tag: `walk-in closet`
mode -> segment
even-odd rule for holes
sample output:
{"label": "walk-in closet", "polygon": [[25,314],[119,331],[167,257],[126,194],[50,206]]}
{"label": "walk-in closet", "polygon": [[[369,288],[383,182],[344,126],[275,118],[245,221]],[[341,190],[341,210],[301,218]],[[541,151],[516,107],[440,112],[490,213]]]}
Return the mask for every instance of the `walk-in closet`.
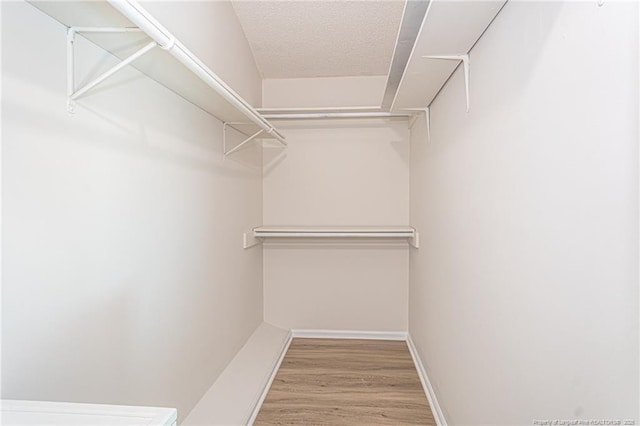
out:
{"label": "walk-in closet", "polygon": [[236,0],[212,1],[171,0],[0,0],[1,42],[1,423],[7,425],[240,425],[305,424],[538,425],[637,425],[640,421],[639,311],[640,219],[639,196],[640,5],[632,0]]}

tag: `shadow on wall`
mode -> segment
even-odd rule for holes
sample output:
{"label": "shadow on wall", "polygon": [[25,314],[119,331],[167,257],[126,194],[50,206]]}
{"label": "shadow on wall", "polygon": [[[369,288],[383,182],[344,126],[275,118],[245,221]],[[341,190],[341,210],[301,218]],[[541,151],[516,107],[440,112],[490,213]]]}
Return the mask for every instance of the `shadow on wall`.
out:
{"label": "shadow on wall", "polygon": [[[287,121],[278,121],[277,126],[285,135],[288,144],[295,144],[305,137],[294,133],[293,139],[287,134],[286,129],[303,131],[347,129],[355,130],[362,129],[380,129],[390,132],[389,138],[389,142],[394,151],[408,168],[410,161],[409,154],[409,150],[407,149],[408,131],[406,119],[391,118],[389,119],[347,119],[315,120]],[[287,148],[284,148],[276,142],[271,143],[267,142],[263,149],[264,160],[263,161],[263,176],[269,176],[273,170],[287,158]],[[347,138],[344,143],[349,143]]]}
{"label": "shadow on wall", "polygon": [[269,175],[271,171],[277,167],[280,163],[286,159],[287,155],[286,147],[278,146],[264,146],[263,149],[263,176]]}
{"label": "shadow on wall", "polygon": [[[168,121],[159,116],[152,125],[140,123],[146,122],[141,118],[133,116],[121,117],[110,114],[113,110],[93,105],[88,101],[77,107],[76,115],[68,114],[61,98],[56,103],[57,110],[52,112],[49,105],[34,108],[34,104],[29,101],[29,96],[12,99],[5,99],[3,103],[3,119],[23,127],[31,127],[33,122],[38,122],[38,132],[50,143],[63,142],[77,142],[103,149],[116,150],[128,155],[134,155],[157,160],[190,169],[198,169],[218,176],[223,175],[233,179],[256,175],[261,169],[261,148],[254,143],[244,150],[226,158],[222,152],[222,125],[214,118],[210,116],[208,129],[203,129],[198,136],[179,134],[173,135],[165,133],[163,129],[155,127],[156,122]],[[242,139],[241,136],[230,135],[230,144]],[[100,126],[104,131],[97,132],[92,122]],[[233,163],[239,163],[247,167],[242,168],[234,166]],[[68,122],[65,127],[60,126],[61,121]],[[43,99],[43,93],[38,98]],[[211,135],[206,138],[201,135]]]}

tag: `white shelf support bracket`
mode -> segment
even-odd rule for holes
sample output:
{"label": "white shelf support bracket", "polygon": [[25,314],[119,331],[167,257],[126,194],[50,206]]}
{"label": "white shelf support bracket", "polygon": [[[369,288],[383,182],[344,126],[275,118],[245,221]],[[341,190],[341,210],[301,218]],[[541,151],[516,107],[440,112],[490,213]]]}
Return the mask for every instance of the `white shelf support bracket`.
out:
{"label": "white shelf support bracket", "polygon": [[174,38],[172,38],[164,45],[160,45],[159,47],[164,50],[169,52],[170,51],[174,48],[177,42],[178,41]]}
{"label": "white shelf support bracket", "polygon": [[411,130],[416,121],[419,117],[419,113],[415,113],[411,115],[411,117],[408,122],[408,129]]}
{"label": "white shelf support bracket", "polygon": [[67,111],[71,114],[75,113],[75,102],[71,98],[73,94],[75,84],[74,79],[74,73],[75,65],[74,56],[75,28],[71,27],[67,31]]}
{"label": "white shelf support bracket", "polygon": [[430,127],[430,108],[428,107],[423,111],[425,112],[426,128],[427,136],[427,140],[430,141],[431,140]]}
{"label": "white shelf support bracket", "polygon": [[597,0],[597,3],[598,7],[602,7],[604,5],[605,1],[606,0]]}
{"label": "white shelf support bracket", "polygon": [[119,63],[79,89],[75,91],[75,55],[74,51],[75,35],[82,32],[101,33],[111,33],[140,32],[140,29],[128,27],[119,28],[109,27],[102,28],[90,27],[70,27],[67,32],[67,108],[70,113],[74,113],[76,104],[75,101],[84,94],[140,57],[159,45],[154,41],[149,43],[123,60]]}
{"label": "white shelf support bracket", "polygon": [[409,244],[416,249],[419,248],[419,235],[418,231],[415,231],[413,237],[408,239]]}
{"label": "white shelf support bracket", "polygon": [[[404,111],[410,111],[420,113],[424,113],[425,115],[426,126],[427,136],[427,140],[430,140],[431,137],[430,132],[430,107],[424,108],[410,108],[402,110]],[[418,114],[414,114],[408,124],[410,130],[419,116]]]}
{"label": "white shelf support bracket", "polygon": [[224,123],[223,125],[223,131],[225,131],[225,135],[223,138],[224,151],[224,155],[227,156],[239,150],[244,146],[255,139],[259,137],[264,131],[265,130],[261,129],[237,145],[235,147],[228,151],[226,149],[226,128],[224,125],[228,123]]}
{"label": "white shelf support bracket", "polygon": [[466,111],[469,112],[470,108],[470,96],[469,81],[470,77],[469,64],[470,62],[468,53],[463,55],[436,55],[422,56],[422,58],[431,59],[449,60],[460,61],[462,62],[464,70],[465,83],[466,99]]}
{"label": "white shelf support bracket", "polygon": [[[272,127],[268,129],[261,129],[249,136],[239,129],[240,126],[253,125],[252,123],[240,122],[223,122],[223,152],[225,156],[227,156],[241,149],[250,142],[258,138],[262,137],[266,139],[276,139],[284,148],[287,144],[282,136]],[[229,127],[237,132],[248,136],[245,140],[229,150],[227,150],[227,134]]]}
{"label": "white shelf support bracket", "polygon": [[260,240],[254,236],[254,234],[253,230],[248,232],[243,233],[243,248],[246,249],[250,248],[259,244],[261,244],[261,240]]}
{"label": "white shelf support bracket", "polygon": [[222,128],[223,146],[223,154],[227,155],[226,154],[227,149],[226,148],[226,140],[227,128],[228,124],[227,122],[223,122]]}

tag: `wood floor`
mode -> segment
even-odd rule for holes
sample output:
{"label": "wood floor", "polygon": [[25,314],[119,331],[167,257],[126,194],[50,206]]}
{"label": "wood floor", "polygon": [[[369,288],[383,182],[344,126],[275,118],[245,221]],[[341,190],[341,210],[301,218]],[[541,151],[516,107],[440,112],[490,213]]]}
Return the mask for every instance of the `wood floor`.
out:
{"label": "wood floor", "polygon": [[324,339],[306,339],[293,339],[256,420],[254,425],[296,424],[350,425],[403,424],[436,425],[424,393],[406,343],[402,341]]}

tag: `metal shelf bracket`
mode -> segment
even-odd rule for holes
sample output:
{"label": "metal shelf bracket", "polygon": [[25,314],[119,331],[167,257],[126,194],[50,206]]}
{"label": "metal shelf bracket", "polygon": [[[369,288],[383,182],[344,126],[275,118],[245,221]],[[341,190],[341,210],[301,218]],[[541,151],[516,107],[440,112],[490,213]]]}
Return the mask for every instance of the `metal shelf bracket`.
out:
{"label": "metal shelf bracket", "polygon": [[77,90],[75,88],[75,57],[74,46],[76,33],[116,33],[141,32],[140,28],[130,27],[70,27],[67,32],[67,109],[69,113],[74,113],[77,99],[96,86],[154,48],[159,45],[154,41],[149,43],[94,79]]}
{"label": "metal shelf bracket", "polygon": [[408,239],[408,243],[413,247],[417,249],[419,248],[419,232],[415,231],[414,236]]}
{"label": "metal shelf bracket", "polygon": [[427,136],[427,140],[430,140],[431,137],[430,132],[430,107],[424,108],[411,108],[403,109],[403,111],[407,111],[416,112],[412,117],[408,124],[409,129],[411,129],[415,123],[415,122],[419,116],[419,113],[424,113],[425,115],[426,126]]}
{"label": "metal shelf bracket", "polygon": [[436,55],[422,56],[422,58],[431,59],[462,61],[464,69],[465,86],[466,94],[466,111],[469,112],[470,106],[470,101],[469,78],[469,57],[468,53],[463,55]]}
{"label": "metal shelf bracket", "polygon": [[253,230],[249,232],[247,232],[243,233],[243,249],[247,249],[262,243],[262,241],[254,236]]}
{"label": "metal shelf bracket", "polygon": [[288,146],[284,140],[280,140],[275,134],[275,129],[271,128],[268,130],[260,129],[255,133],[251,135],[247,135],[248,137],[243,141],[234,147],[227,151],[227,135],[228,127],[240,133],[244,133],[234,126],[249,125],[253,123],[233,122],[223,122],[223,150],[225,157],[239,150],[247,144],[252,141],[258,138],[262,135],[263,137],[268,138],[276,139],[284,147]]}

